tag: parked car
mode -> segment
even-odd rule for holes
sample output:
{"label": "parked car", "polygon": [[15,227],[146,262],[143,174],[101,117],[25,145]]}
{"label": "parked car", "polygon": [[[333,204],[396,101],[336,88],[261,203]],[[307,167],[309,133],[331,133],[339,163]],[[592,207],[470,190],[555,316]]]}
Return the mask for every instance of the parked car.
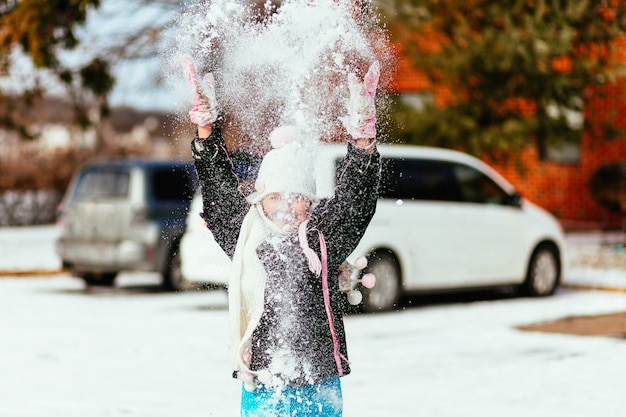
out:
{"label": "parked car", "polygon": [[61,231],[55,246],[64,266],[88,285],[111,286],[120,271],[148,271],[161,273],[163,277],[163,287],[170,289],[178,289],[180,281],[180,272],[175,268],[179,242],[184,230],[185,220],[192,197],[198,183],[194,166],[190,162],[139,160],[112,160],[87,164],[76,173],[59,208],[58,221]]}
{"label": "parked car", "polygon": [[[179,262],[178,268],[181,272],[180,276],[182,280],[180,286],[184,287],[191,283],[201,284],[209,286],[226,287],[228,282],[230,271],[230,260],[214,239],[204,220],[200,216],[202,209],[202,199],[199,188],[192,201],[186,220],[186,229],[180,243],[180,257],[175,260]],[[236,153],[231,156],[234,171],[240,182],[240,187],[245,194],[252,191],[253,183],[259,169],[260,159],[245,153]]]}
{"label": "parked car", "polygon": [[[350,262],[363,255],[368,259],[368,266],[361,273],[374,273],[378,279],[372,289],[363,288],[363,310],[371,311],[392,309],[403,294],[435,292],[513,286],[522,294],[533,296],[545,296],[553,294],[560,283],[565,261],[564,235],[561,226],[551,214],[523,198],[510,183],[485,163],[465,153],[437,148],[390,145],[380,145],[379,150],[382,157],[382,179],[377,210],[362,240],[350,257]],[[345,154],[345,146],[326,145],[318,154],[317,183],[319,196],[332,196],[336,167]],[[218,264],[200,267],[197,257],[184,257],[185,263],[196,264],[194,280],[215,280],[207,274]],[[220,251],[219,247],[206,245],[208,251],[215,253]],[[220,274],[221,284],[226,284],[227,275]],[[191,271],[194,267],[187,264],[183,271]],[[192,209],[190,216],[198,217]],[[226,257],[219,262],[228,262]]]}

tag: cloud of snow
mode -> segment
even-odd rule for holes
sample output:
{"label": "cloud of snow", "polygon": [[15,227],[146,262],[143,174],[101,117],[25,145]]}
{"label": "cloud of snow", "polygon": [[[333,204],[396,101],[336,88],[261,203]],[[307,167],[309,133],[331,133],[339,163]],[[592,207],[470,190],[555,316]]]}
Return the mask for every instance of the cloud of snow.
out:
{"label": "cloud of snow", "polygon": [[266,150],[268,134],[278,125],[295,124],[312,140],[336,138],[343,128],[337,118],[346,114],[345,103],[348,96],[347,75],[352,72],[362,77],[374,60],[382,60],[384,70],[390,56],[385,33],[376,26],[371,16],[357,19],[350,3],[331,0],[286,0],[273,14],[273,6],[269,2],[260,8],[234,0],[216,0],[209,2],[200,2],[188,7],[177,22],[178,33],[175,47],[165,52],[167,77],[181,88],[182,72],[180,68],[180,56],[188,53],[195,62],[200,75],[212,70],[216,79],[217,99],[227,127],[234,130],[240,138],[254,149]]}

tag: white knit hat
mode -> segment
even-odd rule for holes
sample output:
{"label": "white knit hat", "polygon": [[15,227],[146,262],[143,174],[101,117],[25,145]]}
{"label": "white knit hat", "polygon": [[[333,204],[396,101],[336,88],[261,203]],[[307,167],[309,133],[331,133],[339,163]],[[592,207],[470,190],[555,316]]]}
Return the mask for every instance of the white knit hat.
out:
{"label": "white knit hat", "polygon": [[255,185],[255,192],[248,197],[248,202],[252,204],[258,203],[267,195],[273,193],[297,193],[305,196],[313,201],[317,200],[316,193],[314,167],[314,156],[301,139],[300,131],[294,126],[288,125],[276,128],[269,136],[272,148],[264,157],[261,163]]}

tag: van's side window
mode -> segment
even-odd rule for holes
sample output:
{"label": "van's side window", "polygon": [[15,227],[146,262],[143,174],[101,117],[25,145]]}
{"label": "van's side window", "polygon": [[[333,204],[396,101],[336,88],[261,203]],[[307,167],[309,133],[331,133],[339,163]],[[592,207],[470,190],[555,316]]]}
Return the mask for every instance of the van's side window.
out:
{"label": "van's side window", "polygon": [[130,176],[128,171],[123,171],[104,169],[91,169],[83,172],[78,179],[77,185],[72,198],[73,202],[94,200],[101,198],[123,198],[127,196],[129,191],[129,186]]}
{"label": "van's side window", "polygon": [[382,172],[380,197],[386,199],[448,201],[462,201],[461,193],[453,175],[451,163],[440,161],[412,159],[384,158],[382,162]]}
{"label": "van's side window", "polygon": [[491,179],[483,173],[472,167],[459,164],[454,164],[453,170],[455,178],[459,185],[464,201],[474,203],[503,204],[509,195]]}
{"label": "van's side window", "polygon": [[189,200],[193,197],[194,192],[191,174],[186,169],[180,168],[160,168],[152,171],[151,175],[152,195],[156,201],[174,201],[179,202]]}

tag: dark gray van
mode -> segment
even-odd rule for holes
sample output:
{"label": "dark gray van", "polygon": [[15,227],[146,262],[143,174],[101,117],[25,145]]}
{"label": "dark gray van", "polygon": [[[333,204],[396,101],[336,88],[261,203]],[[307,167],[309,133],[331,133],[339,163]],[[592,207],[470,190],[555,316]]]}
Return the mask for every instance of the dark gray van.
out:
{"label": "dark gray van", "polygon": [[178,161],[131,160],[115,160],[87,164],[76,173],[59,208],[58,221],[62,231],[55,247],[64,267],[70,270],[72,274],[83,279],[87,285],[113,285],[117,274],[122,271],[149,271],[162,273],[163,287],[177,290],[178,270],[172,267],[185,226],[185,218],[198,181],[193,163]]}

